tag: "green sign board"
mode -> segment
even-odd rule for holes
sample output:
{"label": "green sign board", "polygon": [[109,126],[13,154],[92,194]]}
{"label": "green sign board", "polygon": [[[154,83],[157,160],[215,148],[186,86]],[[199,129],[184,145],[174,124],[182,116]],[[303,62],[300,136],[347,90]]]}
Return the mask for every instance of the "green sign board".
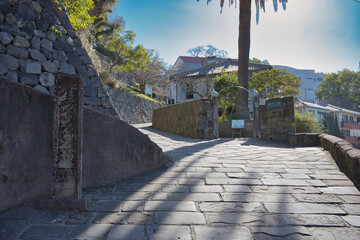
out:
{"label": "green sign board", "polygon": [[235,129],[244,128],[244,120],[232,120],[232,126],[233,130],[235,127]]}
{"label": "green sign board", "polygon": [[271,99],[267,100],[266,105],[267,110],[283,109],[282,108],[282,99],[280,98],[276,99]]}

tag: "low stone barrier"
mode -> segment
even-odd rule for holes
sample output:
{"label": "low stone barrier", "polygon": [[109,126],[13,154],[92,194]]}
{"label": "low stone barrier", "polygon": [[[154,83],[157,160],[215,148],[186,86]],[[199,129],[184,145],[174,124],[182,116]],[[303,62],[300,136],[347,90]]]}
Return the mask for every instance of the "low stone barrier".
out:
{"label": "low stone barrier", "polygon": [[209,99],[199,99],[188,102],[186,102],[168,106],[155,109],[153,113],[153,119],[152,126],[153,128],[172,133],[183,136],[192,138],[209,139],[213,138],[213,132],[214,126],[212,110],[211,105]]}
{"label": "low stone barrier", "polygon": [[288,142],[291,146],[298,147],[314,146],[319,146],[323,148],[329,152],[338,165],[344,169],[356,179],[360,182],[360,150],[353,147],[353,145],[347,141],[338,137],[326,134],[297,133],[297,134],[292,133],[288,135]]}
{"label": "low stone barrier", "polygon": [[292,132],[288,133],[288,138],[287,140],[290,145],[296,147],[306,147],[319,146],[319,133],[295,133]]}
{"label": "low stone barrier", "polygon": [[[0,78],[0,197],[0,212],[30,200],[42,199],[51,197],[52,179],[53,126],[54,96],[40,92],[29,87]],[[134,127],[116,118],[88,108],[84,108],[83,122],[84,126],[83,131],[83,187],[97,186],[147,172],[160,167],[165,163],[165,157],[161,149],[144,134]]]}

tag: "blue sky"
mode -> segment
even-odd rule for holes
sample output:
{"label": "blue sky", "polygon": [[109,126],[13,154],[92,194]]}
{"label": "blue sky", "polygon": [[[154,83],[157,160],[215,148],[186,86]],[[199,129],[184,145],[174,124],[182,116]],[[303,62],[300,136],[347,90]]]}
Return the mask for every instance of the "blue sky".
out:
{"label": "blue sky", "polygon": [[[281,8],[275,14],[271,0],[267,2],[266,12],[261,12],[259,24],[255,22],[255,7],[252,8],[251,44],[250,57],[256,57],[260,59],[267,59],[272,65],[285,65],[302,69],[314,69],[319,72],[336,72],[345,68],[358,71],[360,58],[360,4],[352,0],[289,0],[286,11]],[[124,17],[126,24],[126,29],[133,29],[136,35],[136,44],[141,44],[148,48],[155,49],[168,64],[174,64],[178,56],[187,55],[186,51],[196,46],[210,44],[222,50],[226,50],[231,58],[237,58],[238,22],[238,8],[228,7],[227,0],[222,14],[220,14],[219,1],[213,0],[207,7],[206,0],[160,0],[119,0],[113,12],[113,16],[119,15]]]}

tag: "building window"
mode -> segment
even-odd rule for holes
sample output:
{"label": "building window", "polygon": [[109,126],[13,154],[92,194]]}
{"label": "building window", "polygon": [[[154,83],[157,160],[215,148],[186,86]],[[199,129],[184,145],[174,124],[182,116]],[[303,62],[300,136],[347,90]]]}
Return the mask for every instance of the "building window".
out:
{"label": "building window", "polygon": [[320,119],[324,119],[324,113],[322,112],[318,112],[319,116]]}
{"label": "building window", "polygon": [[344,138],[346,136],[350,136],[350,131],[348,130],[344,130],[342,131]]}
{"label": "building window", "polygon": [[192,84],[186,84],[186,99],[193,99],[194,97],[194,89]]}
{"label": "building window", "polygon": [[357,117],[357,124],[359,124],[360,126],[360,117]]}
{"label": "building window", "polygon": [[354,123],[354,117],[352,116],[349,117],[349,122],[352,123]]}
{"label": "building window", "polygon": [[343,122],[348,122],[349,117],[347,116],[349,115],[344,115],[346,114],[342,115],[342,118]]}

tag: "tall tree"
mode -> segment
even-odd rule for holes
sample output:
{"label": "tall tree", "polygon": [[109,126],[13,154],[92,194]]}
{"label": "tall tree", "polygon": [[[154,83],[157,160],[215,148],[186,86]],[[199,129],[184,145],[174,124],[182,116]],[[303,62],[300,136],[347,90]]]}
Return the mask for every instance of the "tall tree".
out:
{"label": "tall tree", "polygon": [[[249,61],[250,41],[250,33],[251,11],[251,0],[239,0],[240,9],[239,10],[239,30],[238,53],[238,85],[248,90],[248,65]],[[250,117],[248,106],[248,91],[239,88],[238,92],[238,96],[236,114],[241,118],[245,118],[245,119]],[[257,13],[257,23],[259,18],[259,10],[262,9],[265,11],[265,0],[254,0],[255,2]],[[282,4],[283,8],[286,9],[286,4],[289,0],[273,0],[274,8],[276,12],[278,8],[278,3]],[[237,0],[229,0],[229,5],[233,5],[235,2],[235,8],[237,4]],[[220,0],[220,5],[222,10],[225,0]],[[207,0],[207,3],[211,2],[211,0]]]}
{"label": "tall tree", "polygon": [[263,71],[253,73],[252,78],[249,84],[250,89],[254,89],[259,92],[262,98],[269,98],[285,96],[295,96],[300,94],[299,87],[301,86],[301,82],[299,77],[295,77],[293,74],[289,73],[282,69],[271,69],[267,70],[261,70]]}
{"label": "tall tree", "polygon": [[319,89],[315,93],[316,97],[326,103],[329,103],[337,106],[354,110],[359,111],[360,109],[360,73],[344,69],[342,72],[330,74],[326,74],[324,77],[324,81],[319,84]]}
{"label": "tall tree", "polygon": [[199,58],[202,68],[204,74],[205,86],[203,97],[207,97],[210,98],[211,93],[213,86],[213,76],[211,76],[214,70],[214,67],[220,62],[218,61],[224,58],[227,58],[228,54],[226,50],[220,50],[213,46],[209,44],[205,46],[197,46],[194,48],[188,50],[187,53],[195,57]]}

